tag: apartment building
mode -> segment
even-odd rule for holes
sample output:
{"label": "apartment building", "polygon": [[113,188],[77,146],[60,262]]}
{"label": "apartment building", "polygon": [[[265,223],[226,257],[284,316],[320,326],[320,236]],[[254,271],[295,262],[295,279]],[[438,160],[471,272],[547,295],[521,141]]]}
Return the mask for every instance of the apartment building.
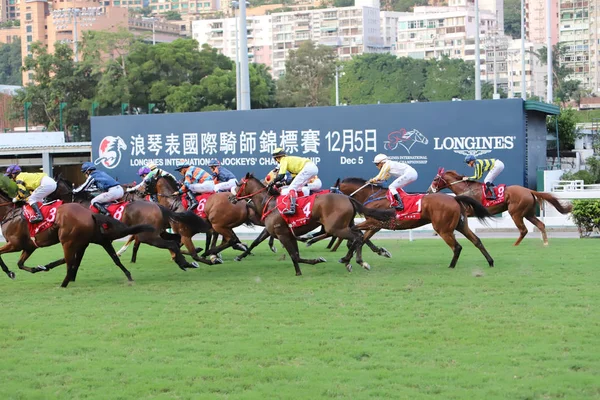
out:
{"label": "apartment building", "polygon": [[578,80],[587,88],[596,93],[600,93],[600,60],[599,56],[600,46],[599,24],[600,10],[600,0],[559,0],[559,42],[565,45],[566,53],[561,60],[561,64],[570,68],[574,71],[570,78]]}
{"label": "apartment building", "polygon": [[0,22],[6,22],[4,21],[19,19],[20,11],[19,7],[22,0],[0,0]]}
{"label": "apartment building", "polygon": [[[525,5],[525,21],[526,39],[531,43],[547,45],[547,19],[546,6],[547,0],[526,0]],[[551,42],[553,46],[557,44],[559,35],[559,13],[558,8],[559,0],[551,0]]]}
{"label": "apartment building", "polygon": [[0,29],[0,44],[4,43],[5,44],[10,44],[21,36],[21,29],[18,25],[17,27],[1,28]]}
{"label": "apartment building", "polygon": [[[248,52],[251,60],[268,65],[276,78],[285,72],[285,61],[290,50],[298,49],[303,42],[311,40],[319,44],[336,47],[340,60],[348,60],[354,55],[377,52],[390,52],[390,47],[385,45],[381,34],[379,0],[357,0],[354,7],[318,9],[277,13],[264,16],[247,16]],[[226,56],[235,59],[236,18],[226,18],[224,19],[200,20],[192,22],[192,36],[201,44],[206,43],[218,49]]]}

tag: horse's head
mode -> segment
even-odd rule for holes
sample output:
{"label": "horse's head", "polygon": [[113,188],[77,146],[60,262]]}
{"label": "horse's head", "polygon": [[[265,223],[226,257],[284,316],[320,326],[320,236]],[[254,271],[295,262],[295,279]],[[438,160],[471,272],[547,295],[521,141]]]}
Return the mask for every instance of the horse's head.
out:
{"label": "horse's head", "polygon": [[239,201],[238,200],[248,199],[257,194],[267,190],[267,186],[266,186],[258,179],[254,177],[252,173],[247,173],[244,178],[239,181],[233,191],[235,198],[231,200]]}
{"label": "horse's head", "polygon": [[450,170],[446,171],[445,169],[440,167],[435,177],[429,187],[426,193],[435,193],[442,190],[447,188],[451,188],[453,185],[462,181],[463,176],[459,174],[455,171]]}

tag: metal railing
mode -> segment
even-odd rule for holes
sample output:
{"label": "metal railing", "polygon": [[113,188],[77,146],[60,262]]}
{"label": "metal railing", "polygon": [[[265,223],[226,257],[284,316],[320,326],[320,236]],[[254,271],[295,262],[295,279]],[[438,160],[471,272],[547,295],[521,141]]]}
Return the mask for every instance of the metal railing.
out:
{"label": "metal railing", "polygon": [[576,180],[572,181],[568,180],[560,180],[551,184],[550,189],[551,192],[573,192],[590,190],[591,191],[600,191],[600,184],[585,184],[583,180]]}

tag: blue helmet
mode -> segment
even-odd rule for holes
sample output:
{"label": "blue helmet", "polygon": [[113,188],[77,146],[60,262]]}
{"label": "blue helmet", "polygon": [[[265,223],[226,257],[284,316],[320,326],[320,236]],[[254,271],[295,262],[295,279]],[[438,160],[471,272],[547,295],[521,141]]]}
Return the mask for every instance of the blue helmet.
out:
{"label": "blue helmet", "polygon": [[141,167],[138,171],[138,175],[141,176],[149,174],[151,171],[149,167]]}
{"label": "blue helmet", "polygon": [[13,174],[17,174],[21,172],[21,170],[20,166],[15,164],[11,164],[7,169],[5,175],[6,176]]}
{"label": "blue helmet", "polygon": [[175,170],[180,171],[185,168],[186,168],[190,167],[189,163],[188,163],[184,160],[180,160],[176,162],[176,166]]}
{"label": "blue helmet", "polygon": [[464,160],[467,164],[471,162],[476,160],[476,157],[473,155],[467,155]]}
{"label": "blue helmet", "polygon": [[209,167],[216,167],[220,166],[220,164],[219,160],[215,159],[211,159],[208,164]]}
{"label": "blue helmet", "polygon": [[95,165],[91,162],[86,162],[82,164],[81,171],[83,173],[90,171],[96,170],[96,169]]}

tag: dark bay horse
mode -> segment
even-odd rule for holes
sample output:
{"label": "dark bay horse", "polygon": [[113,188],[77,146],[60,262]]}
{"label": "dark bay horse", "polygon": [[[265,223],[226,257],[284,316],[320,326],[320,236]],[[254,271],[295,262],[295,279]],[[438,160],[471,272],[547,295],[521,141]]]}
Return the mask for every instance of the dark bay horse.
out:
{"label": "dark bay horse", "polygon": [[[129,281],[133,281],[130,273],[121,263],[112,245],[113,240],[132,234],[154,231],[153,227],[146,225],[135,225],[129,227],[111,218],[100,215],[95,215],[89,210],[78,204],[68,203],[60,205],[56,210],[53,226],[31,238],[27,222],[23,216],[21,207],[14,206],[10,198],[0,191],[0,212],[1,228],[6,244],[0,248],[0,254],[22,251],[17,264],[20,269],[33,273],[50,270],[61,264],[67,263],[67,274],[60,287],[67,287],[70,281],[75,281],[79,266],[86,250],[90,243],[100,244],[110,256],[115,264],[123,271]],[[29,256],[39,247],[46,247],[59,243],[63,246],[64,258],[46,265],[32,268],[24,265]],[[7,276],[14,279],[15,275],[7,266],[0,256],[0,266]]]}
{"label": "dark bay horse", "polygon": [[[488,210],[491,214],[498,214],[508,210],[509,213],[521,235],[513,245],[517,246],[529,232],[523,220],[525,218],[539,229],[545,246],[548,245],[547,235],[544,223],[536,217],[536,203],[542,205],[544,200],[550,203],[562,214],[566,214],[572,211],[572,204],[564,205],[555,197],[548,193],[534,191],[518,185],[513,185],[505,187],[505,201],[494,206],[489,207]],[[467,196],[481,202],[482,194],[482,184],[477,181],[463,181],[463,176],[452,170],[446,171],[441,167],[429,187],[428,191],[434,193],[446,188],[450,190],[457,195]]]}
{"label": "dark bay horse", "polygon": [[[251,208],[244,201],[233,205],[229,200],[230,193],[217,193],[210,196],[203,205],[207,220],[212,230],[211,235],[206,235],[206,249],[204,255],[215,255],[229,247],[243,251],[248,249],[239,239],[232,229],[244,224],[249,225],[261,223]],[[160,204],[174,211],[185,211],[180,197],[172,197],[171,194],[179,189],[180,185],[170,175],[164,175],[157,178],[154,186],[149,186],[150,193],[157,193]],[[173,223],[173,230],[182,236],[182,240],[190,252],[194,248],[189,232],[185,231],[185,227]],[[215,247],[216,238],[220,234],[224,239],[219,246]]]}
{"label": "dark bay horse", "polygon": [[297,237],[322,226],[327,234],[349,240],[349,252],[339,261],[345,264],[348,271],[353,270],[350,261],[356,252],[356,262],[368,270],[369,265],[363,261],[361,251],[363,240],[362,232],[354,224],[354,219],[357,212],[365,215],[375,220],[389,220],[395,214],[393,210],[385,210],[367,209],[355,200],[339,194],[329,194],[317,195],[307,224],[298,228],[290,229],[275,205],[279,192],[272,192],[258,179],[251,174],[247,174],[236,187],[235,201],[251,199],[250,203],[257,215],[261,217],[269,234],[278,239],[286,249],[292,260],[297,276],[302,274],[298,263],[306,263],[312,265],[326,261],[322,257],[317,259],[304,259],[300,257],[297,242]]}
{"label": "dark bay horse", "polygon": [[[399,220],[393,217],[383,222],[367,217],[365,221],[356,226],[365,231],[365,241],[370,238],[378,231],[382,229],[398,230],[413,229],[431,223],[434,229],[453,251],[453,257],[449,266],[454,269],[463,247],[457,242],[454,231],[460,232],[479,249],[486,259],[490,267],[494,266],[494,262],[479,238],[469,229],[467,215],[467,209],[472,208],[475,216],[482,221],[493,216],[478,202],[466,196],[450,196],[438,193],[425,195],[421,202],[421,218],[417,220]],[[363,178],[347,178],[341,181],[339,188],[342,193],[353,197],[365,204],[366,208],[390,209],[390,203],[386,196],[387,189],[381,186],[367,183]],[[381,255],[381,250],[374,246],[373,250]],[[316,241],[317,238],[311,240]]]}
{"label": "dark bay horse", "polygon": [[[122,214],[121,221],[125,224],[129,226],[142,223],[151,225],[156,229],[152,232],[146,232],[136,235],[136,239],[143,243],[160,248],[168,249],[171,254],[172,260],[184,271],[189,268],[197,268],[198,264],[187,262],[181,252],[179,245],[179,236],[176,234],[172,241],[170,237],[165,237],[165,230],[169,228],[171,221],[175,221],[186,226],[194,233],[207,232],[209,229],[208,223],[190,212],[176,213],[155,203],[144,201],[135,201],[130,203],[123,209]],[[87,191],[83,191],[78,193],[74,194],[74,201],[88,208],[93,195]],[[198,257],[197,260],[209,265],[220,263],[220,260],[211,261]]]}

